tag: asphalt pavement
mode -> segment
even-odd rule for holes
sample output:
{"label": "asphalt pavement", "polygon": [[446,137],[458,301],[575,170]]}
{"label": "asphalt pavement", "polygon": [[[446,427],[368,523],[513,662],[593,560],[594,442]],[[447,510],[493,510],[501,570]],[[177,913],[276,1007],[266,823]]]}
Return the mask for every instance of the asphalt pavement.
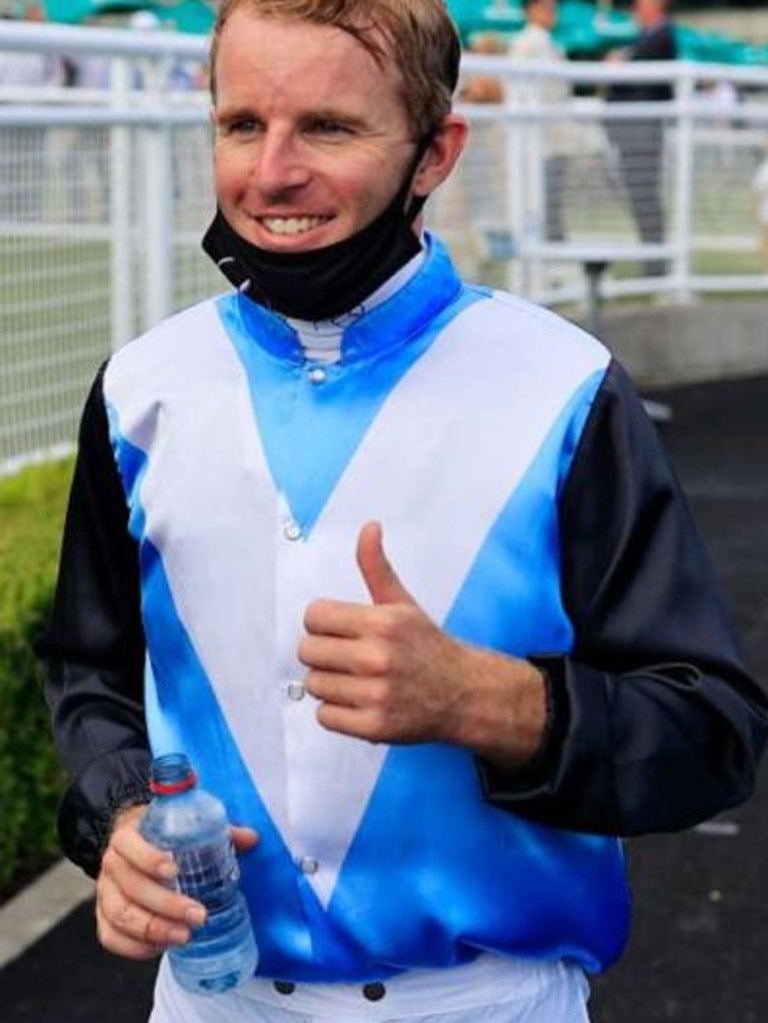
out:
{"label": "asphalt pavement", "polygon": [[[768,1020],[768,806],[768,760],[766,756],[756,796],[744,806],[685,834],[637,839],[626,843],[635,908],[633,934],[623,961],[593,984],[592,1023],[763,1023]],[[733,608],[751,668],[768,684],[768,377],[667,390],[654,396],[671,404],[674,419],[658,427],[687,492]],[[0,1019],[5,1023],[143,1023],[148,1017],[155,964],[126,962],[102,952],[95,939],[92,902],[87,901],[0,970]]]}

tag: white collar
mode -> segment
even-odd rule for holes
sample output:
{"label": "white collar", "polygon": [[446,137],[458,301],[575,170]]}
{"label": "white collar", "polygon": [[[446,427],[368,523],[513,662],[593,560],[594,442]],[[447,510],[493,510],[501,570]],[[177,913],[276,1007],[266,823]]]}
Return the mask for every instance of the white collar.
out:
{"label": "white collar", "polygon": [[297,333],[308,361],[334,362],[340,358],[342,338],[347,327],[360,317],[385,301],[397,292],[416,275],[426,257],[426,251],[423,249],[418,253],[354,309],[331,319],[316,321],[307,321],[288,317],[288,322]]}

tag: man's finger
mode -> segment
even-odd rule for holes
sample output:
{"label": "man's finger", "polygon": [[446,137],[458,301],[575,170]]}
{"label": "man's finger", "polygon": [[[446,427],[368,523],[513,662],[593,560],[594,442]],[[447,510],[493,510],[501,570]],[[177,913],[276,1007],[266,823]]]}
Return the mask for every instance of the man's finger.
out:
{"label": "man's finger", "polygon": [[400,603],[415,604],[416,602],[399,578],[384,552],[381,523],[369,522],[362,527],[358,540],[357,549],[357,562],[374,604],[385,604]]}
{"label": "man's finger", "polygon": [[145,806],[132,807],[122,813],[118,823],[114,828],[110,842],[109,851],[118,855],[138,870],[146,874],[156,877],[165,882],[173,881],[178,873],[171,853],[161,849],[146,840],[140,833],[138,824],[140,817],[146,810]]}
{"label": "man's finger", "polygon": [[[307,634],[300,643],[298,650],[299,660],[311,670],[357,677],[368,676],[376,677],[388,673],[392,667],[392,661],[385,646],[379,643],[342,638],[335,635],[319,635]],[[376,622],[371,625],[371,634],[376,632]]]}
{"label": "man's finger", "polygon": [[135,960],[150,960],[161,954],[166,946],[153,946],[133,939],[112,928],[107,922],[97,918],[97,936],[100,943],[107,951],[119,956]]}
{"label": "man's finger", "polygon": [[[97,887],[97,918],[101,924],[103,933],[111,933],[114,941],[117,935],[128,941],[146,946],[150,949],[177,944],[185,944],[189,939],[192,927],[201,925],[205,917],[204,907],[176,894],[178,908],[172,903],[169,911],[173,916],[165,915],[166,906],[143,893],[141,902],[137,902],[126,890],[122,890],[107,876],[100,878]],[[161,906],[161,911],[155,912],[153,905]],[[181,909],[181,914],[176,915],[177,909]],[[174,894],[167,892],[168,897]]]}
{"label": "man's finger", "polygon": [[371,605],[324,599],[318,599],[311,602],[305,611],[304,626],[308,633],[320,636],[331,636],[346,639],[354,639],[368,631],[372,610]]}
{"label": "man's finger", "polygon": [[243,826],[230,825],[230,833],[233,843],[238,854],[242,854],[248,852],[258,844],[259,837],[257,832],[251,828]]}
{"label": "man's finger", "polygon": [[341,734],[374,742],[386,741],[381,716],[374,711],[367,709],[324,703],[317,709],[317,720],[327,730]]}
{"label": "man's finger", "polygon": [[359,706],[364,700],[359,681],[352,676],[330,672],[313,671],[308,674],[306,681],[307,690],[311,695],[321,702],[340,706],[353,707]]}

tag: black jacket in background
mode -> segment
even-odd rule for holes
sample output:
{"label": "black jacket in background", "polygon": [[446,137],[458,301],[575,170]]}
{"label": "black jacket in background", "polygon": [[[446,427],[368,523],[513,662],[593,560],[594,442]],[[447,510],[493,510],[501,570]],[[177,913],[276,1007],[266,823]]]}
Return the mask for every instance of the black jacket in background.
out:
{"label": "black jacket in background", "polygon": [[[672,21],[668,20],[643,34],[624,51],[626,61],[672,61],[678,58],[678,48],[676,30]],[[671,100],[673,96],[672,86],[664,82],[630,82],[611,86],[606,99],[618,102],[662,102]]]}

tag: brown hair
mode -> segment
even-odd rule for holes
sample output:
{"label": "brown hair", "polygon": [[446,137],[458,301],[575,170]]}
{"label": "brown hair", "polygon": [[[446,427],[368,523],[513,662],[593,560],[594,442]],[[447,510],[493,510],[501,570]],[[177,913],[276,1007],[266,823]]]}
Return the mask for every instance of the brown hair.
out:
{"label": "brown hair", "polygon": [[222,32],[227,21],[238,10],[247,10],[260,17],[293,19],[317,25],[334,27],[351,35],[360,42],[381,67],[389,60],[393,60],[401,76],[403,97],[416,137],[423,137],[437,129],[443,118],[450,112],[452,96],[458,80],[460,53],[459,37],[442,0],[221,0],[213,31],[210,52],[211,89],[215,100],[216,59]]}

